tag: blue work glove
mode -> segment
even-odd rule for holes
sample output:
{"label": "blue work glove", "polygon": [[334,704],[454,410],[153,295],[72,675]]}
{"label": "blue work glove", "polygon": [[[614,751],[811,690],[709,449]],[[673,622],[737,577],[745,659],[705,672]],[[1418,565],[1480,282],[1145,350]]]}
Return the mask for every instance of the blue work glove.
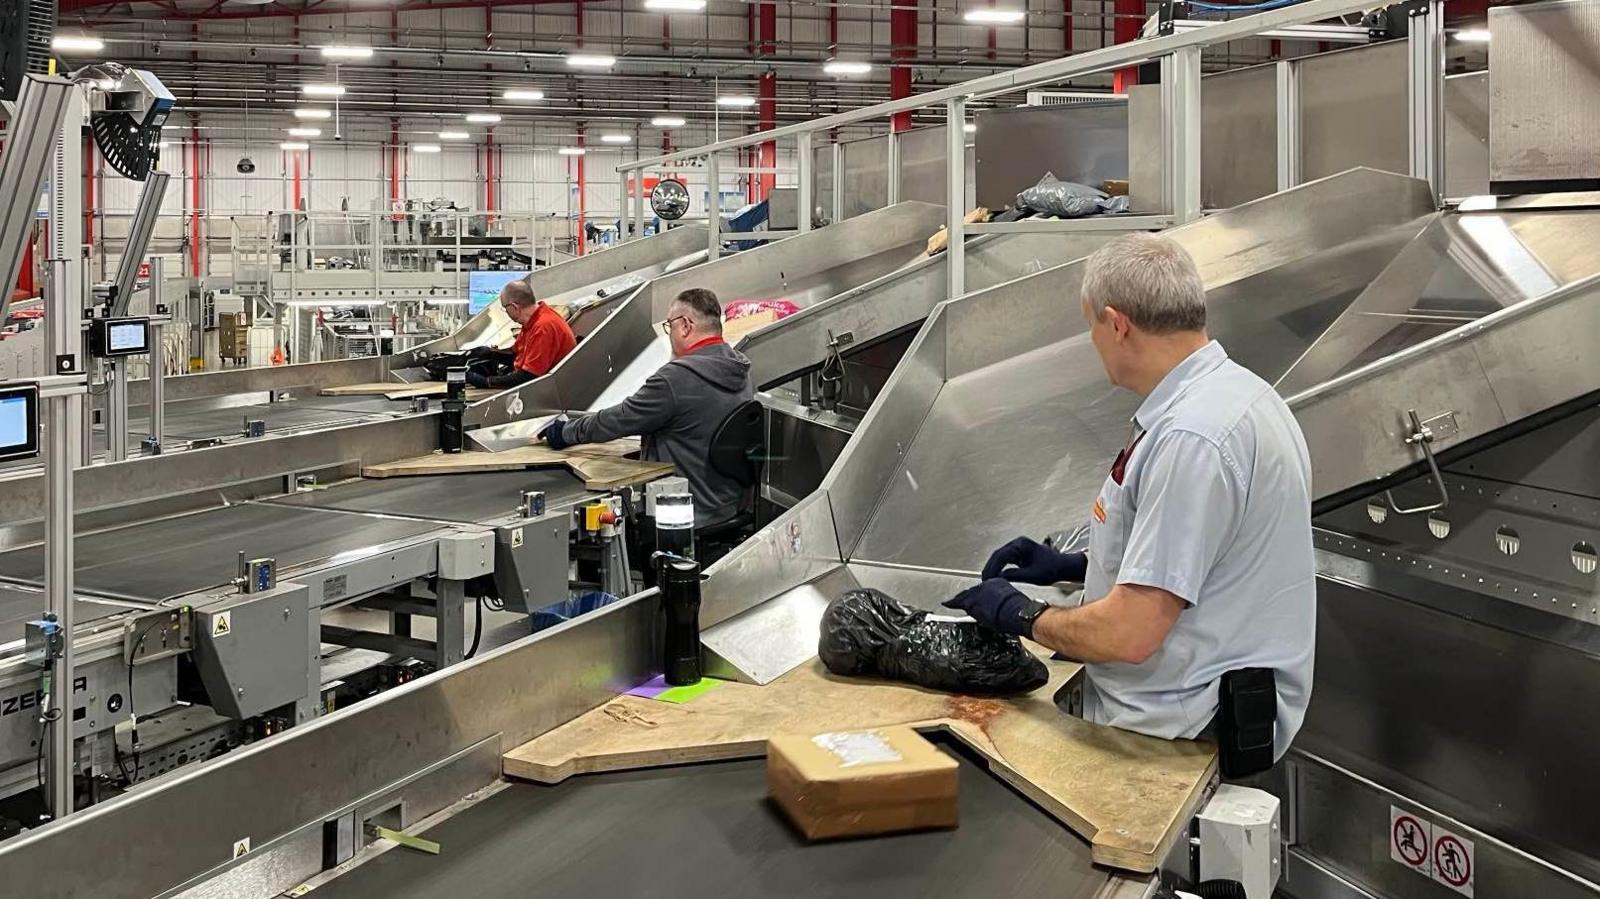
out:
{"label": "blue work glove", "polygon": [[977,585],[966,589],[942,604],[946,607],[961,610],[983,625],[1006,634],[1031,638],[1040,603],[1020,593],[1010,582],[1000,578],[989,578]]}
{"label": "blue work glove", "polygon": [[563,422],[558,418],[548,423],[542,430],[538,432],[538,436],[553,450],[563,450],[573,444],[565,439],[563,431]]}
{"label": "blue work glove", "polygon": [[990,556],[981,573],[982,579],[1001,578],[1011,582],[1047,586],[1063,581],[1082,582],[1087,572],[1087,557],[1085,553],[1064,553],[1026,537],[1019,537],[1004,545]]}
{"label": "blue work glove", "polygon": [[466,382],[469,387],[480,388],[489,388],[488,377],[476,370],[469,370],[466,374]]}

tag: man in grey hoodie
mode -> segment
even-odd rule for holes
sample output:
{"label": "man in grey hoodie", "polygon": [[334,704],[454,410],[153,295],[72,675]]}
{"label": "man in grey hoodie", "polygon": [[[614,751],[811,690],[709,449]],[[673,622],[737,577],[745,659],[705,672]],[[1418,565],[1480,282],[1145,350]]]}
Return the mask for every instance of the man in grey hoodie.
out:
{"label": "man in grey hoodie", "polygon": [[719,523],[737,515],[742,497],[741,486],[711,469],[709,461],[710,444],[719,426],[734,409],[754,396],[749,359],[725,343],[722,337],[722,309],[714,292],[698,288],[682,291],[669,305],[666,319],[659,324],[670,340],[674,358],[646,380],[639,390],[619,404],[570,421],[553,420],[538,436],[554,449],[633,436],[642,436],[642,459],[671,462],[679,475],[687,479],[695,504],[697,528]]}

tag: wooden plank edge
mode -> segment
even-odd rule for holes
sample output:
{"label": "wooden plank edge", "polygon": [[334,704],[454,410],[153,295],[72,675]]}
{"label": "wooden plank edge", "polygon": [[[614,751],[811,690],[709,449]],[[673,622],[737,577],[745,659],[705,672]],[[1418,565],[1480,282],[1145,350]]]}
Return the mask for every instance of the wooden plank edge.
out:
{"label": "wooden plank edge", "polygon": [[1092,860],[1097,863],[1121,869],[1149,873],[1157,869],[1180,837],[1187,835],[1187,828],[1181,826],[1195,815],[1203,801],[1210,796],[1217,781],[1218,759],[1213,755],[1202,777],[1197,778],[1189,796],[1168,825],[1165,837],[1154,846],[1152,851],[1144,852],[1114,845],[1108,840],[1101,840],[1099,833],[1091,843]]}
{"label": "wooden plank edge", "polygon": [[524,761],[515,755],[520,746],[501,756],[504,776],[546,784],[559,784],[574,775],[615,772],[764,757],[768,740],[762,739],[730,743],[667,747],[595,756],[570,757],[555,767]]}

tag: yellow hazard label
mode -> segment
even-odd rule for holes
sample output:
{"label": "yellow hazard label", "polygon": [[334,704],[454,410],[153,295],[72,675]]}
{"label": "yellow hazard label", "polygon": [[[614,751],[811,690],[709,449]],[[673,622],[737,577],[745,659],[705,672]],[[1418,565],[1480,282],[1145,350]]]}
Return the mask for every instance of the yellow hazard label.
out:
{"label": "yellow hazard label", "polygon": [[251,840],[248,836],[234,841],[233,848],[232,858],[237,859],[242,857],[250,852],[251,848]]}
{"label": "yellow hazard label", "polygon": [[211,621],[211,636],[215,637],[230,634],[231,632],[231,611],[224,611],[213,615]]}

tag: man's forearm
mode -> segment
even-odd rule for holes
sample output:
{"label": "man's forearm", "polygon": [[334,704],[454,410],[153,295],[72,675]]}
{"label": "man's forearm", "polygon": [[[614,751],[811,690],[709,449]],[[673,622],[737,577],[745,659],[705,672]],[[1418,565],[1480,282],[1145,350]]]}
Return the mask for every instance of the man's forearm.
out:
{"label": "man's forearm", "polygon": [[1118,584],[1105,598],[1076,608],[1049,608],[1035,620],[1032,636],[1034,641],[1075,660],[1088,663],[1122,662],[1140,665],[1157,651],[1184,607],[1184,601],[1163,589]]}

